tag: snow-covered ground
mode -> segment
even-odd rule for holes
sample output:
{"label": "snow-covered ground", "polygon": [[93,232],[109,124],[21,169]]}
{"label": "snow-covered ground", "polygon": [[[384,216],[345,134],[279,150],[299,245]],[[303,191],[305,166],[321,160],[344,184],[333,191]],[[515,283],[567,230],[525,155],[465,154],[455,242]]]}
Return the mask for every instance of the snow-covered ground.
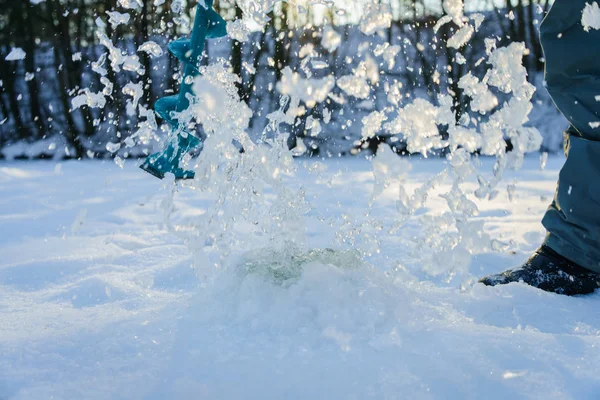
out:
{"label": "snow-covered ground", "polygon": [[[163,184],[128,163],[123,170],[110,162],[82,162],[12,162],[0,164],[0,399],[477,399],[535,398],[544,399],[593,399],[600,394],[600,294],[574,299],[545,293],[520,284],[494,288],[468,284],[445,284],[439,279],[429,279],[409,262],[403,243],[409,243],[411,232],[399,232],[384,241],[381,252],[347,269],[315,262],[305,265],[302,276],[292,285],[279,286],[258,274],[241,274],[235,264],[214,267],[164,228],[160,202],[169,195]],[[503,251],[475,254],[468,270],[474,278],[522,263],[543,239],[543,229],[539,222],[551,198],[563,157],[550,157],[545,171],[540,169],[539,156],[529,156],[522,171],[509,174],[505,184],[517,184],[512,202],[504,191],[493,201],[477,201],[488,234],[509,245]],[[326,163],[327,171],[316,176],[302,168],[294,180],[303,185],[314,208],[306,218],[306,235],[310,248],[334,247],[329,217],[344,214],[365,215],[371,197],[372,175],[367,161],[343,159]],[[416,160],[408,181],[415,185],[441,169],[441,160]],[[194,214],[204,206],[202,195],[184,188],[176,195],[177,209]],[[370,216],[394,216],[396,194],[391,188],[373,203]],[[433,199],[428,205],[430,214],[444,203]],[[489,170],[492,162],[484,159],[483,167]]]}

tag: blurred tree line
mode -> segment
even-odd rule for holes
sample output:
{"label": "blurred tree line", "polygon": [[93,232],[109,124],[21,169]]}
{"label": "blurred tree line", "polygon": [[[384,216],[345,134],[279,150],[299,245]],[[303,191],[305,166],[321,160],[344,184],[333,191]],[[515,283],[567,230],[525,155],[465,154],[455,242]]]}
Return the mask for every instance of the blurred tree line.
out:
{"label": "blurred tree line", "polygon": [[[98,18],[107,19],[106,11],[117,10],[125,12],[116,0],[0,0],[0,72],[0,147],[14,141],[33,141],[60,135],[73,151],[72,157],[106,153],[105,142],[112,139],[121,139],[134,129],[138,122],[135,116],[127,115],[123,88],[130,81],[141,81],[145,92],[139,103],[150,109],[155,100],[168,92],[177,90],[179,65],[169,54],[154,58],[143,52],[136,52],[137,46],[151,39],[165,49],[167,41],[188,33],[196,1],[166,0],[138,0],[139,10],[126,10],[131,16],[130,22],[115,28],[107,23],[106,34],[118,47],[138,56],[146,74],[138,76],[131,72],[117,72],[106,62],[107,76],[114,86],[106,106],[102,109],[84,107],[72,110],[71,100],[82,89],[101,90],[100,76],[90,71],[90,65],[106,52],[96,35]],[[441,88],[435,78],[436,71],[442,74],[456,96],[457,120],[465,103],[457,86],[459,78],[474,65],[485,49],[483,37],[497,36],[501,45],[513,41],[525,42],[530,50],[526,63],[531,75],[543,70],[542,52],[537,33],[539,23],[550,6],[551,0],[482,0],[466,0],[467,8],[476,8],[486,16],[486,21],[469,46],[460,51],[468,62],[457,63],[456,50],[447,48],[443,39],[451,36],[457,27],[452,24],[445,25],[435,36],[432,29],[441,14],[442,0],[375,0],[380,4],[388,4],[394,15],[392,26],[378,40],[402,47],[396,67],[383,71],[387,79],[396,79],[404,83],[405,90],[410,93],[423,93],[433,98]],[[243,78],[239,87],[240,97],[251,105],[259,119],[279,106],[274,86],[281,79],[283,67],[299,68],[298,50],[310,42],[326,56],[329,67],[318,71],[319,76],[349,74],[357,63],[351,37],[357,31],[349,23],[352,17],[321,6],[304,8],[298,6],[301,0],[278,4],[270,14],[270,20],[263,32],[253,32],[250,41],[243,43],[227,39],[207,46],[207,60],[223,58],[229,61],[234,72]],[[324,23],[333,22],[343,39],[342,45],[331,54],[322,49],[318,33]],[[215,0],[215,8],[228,20],[242,17],[242,10],[234,0]],[[6,57],[14,47],[22,48],[27,55],[23,60],[7,61]],[[297,134],[301,138],[303,126],[299,126]],[[363,0],[362,7],[372,1]]]}

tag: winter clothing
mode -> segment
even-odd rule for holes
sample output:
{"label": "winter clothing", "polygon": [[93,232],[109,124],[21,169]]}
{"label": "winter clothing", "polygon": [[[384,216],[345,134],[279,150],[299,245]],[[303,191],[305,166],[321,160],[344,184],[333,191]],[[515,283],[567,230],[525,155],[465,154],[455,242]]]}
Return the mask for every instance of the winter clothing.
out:
{"label": "winter clothing", "polygon": [[541,40],[545,55],[546,67],[545,77],[547,88],[556,105],[572,125],[565,134],[565,152],[568,158],[560,173],[558,186],[555,197],[542,222],[548,232],[544,245],[520,268],[482,279],[480,282],[490,286],[520,281],[547,291],[567,295],[586,294],[600,288],[600,130],[596,125],[600,120],[600,60],[598,56],[598,45],[600,41],[600,30],[586,31],[581,23],[586,0],[556,0],[541,26]]}
{"label": "winter clothing", "polygon": [[553,202],[542,221],[548,232],[545,244],[566,258],[586,268],[600,273],[600,130],[593,124],[600,121],[600,62],[598,55],[600,40],[600,31],[596,30],[585,31],[581,21],[586,0],[556,0],[541,26],[541,39],[546,61],[546,78],[547,88],[558,108],[572,124],[566,133],[565,150],[567,161],[560,174],[558,188]]}

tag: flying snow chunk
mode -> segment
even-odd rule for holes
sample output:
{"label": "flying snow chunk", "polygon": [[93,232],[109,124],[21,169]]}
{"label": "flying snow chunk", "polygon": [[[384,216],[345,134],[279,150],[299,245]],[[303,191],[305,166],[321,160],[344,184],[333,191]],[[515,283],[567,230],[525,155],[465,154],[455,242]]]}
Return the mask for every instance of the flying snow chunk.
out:
{"label": "flying snow chunk", "polygon": [[163,51],[161,47],[156,42],[152,41],[148,41],[144,43],[138,48],[138,51],[141,51],[146,53],[154,57],[159,57],[163,55]]}
{"label": "flying snow chunk", "polygon": [[463,89],[466,95],[472,99],[470,106],[472,110],[481,114],[485,114],[493,110],[499,103],[497,97],[489,90],[488,85],[480,80],[469,72],[460,79],[458,84],[459,88]]}
{"label": "flying snow chunk", "polygon": [[587,3],[583,11],[582,17],[582,21],[581,21],[585,31],[589,33],[590,29],[600,30],[600,8],[597,2],[593,2],[592,4]]}
{"label": "flying snow chunk", "polygon": [[112,153],[116,153],[121,147],[121,144],[119,143],[108,142],[106,145],[106,150]]}
{"label": "flying snow chunk", "polygon": [[132,99],[127,99],[127,104],[126,109],[127,115],[132,116],[136,115],[136,110],[138,106],[139,101],[143,95],[143,86],[142,82],[135,83],[130,82],[122,89],[122,93],[128,96],[132,96]]}
{"label": "flying snow chunk", "polygon": [[103,93],[92,93],[89,89],[85,88],[78,96],[74,97],[71,101],[73,110],[78,109],[86,105],[91,108],[103,108],[106,104],[106,100]]}
{"label": "flying snow chunk", "polygon": [[438,32],[443,26],[452,21],[452,17],[448,15],[445,15],[438,20],[433,29],[434,33],[437,34]]}
{"label": "flying snow chunk", "polygon": [[127,9],[135,9],[140,8],[144,5],[143,4],[141,0],[118,0],[119,5],[124,8]]}
{"label": "flying snow chunk", "polygon": [[298,58],[303,59],[310,56],[311,57],[315,55],[314,50],[315,50],[315,46],[311,43],[307,43],[301,47],[298,53]]}
{"label": "flying snow chunk", "polygon": [[322,79],[305,79],[301,77],[299,73],[294,72],[287,66],[283,71],[282,79],[277,85],[278,91],[283,94],[298,98],[306,103],[310,107],[311,107],[326,100],[328,95],[335,85],[335,78],[328,76]]}
{"label": "flying snow chunk", "polygon": [[5,60],[8,61],[16,61],[25,59],[26,55],[25,51],[22,49],[17,47],[12,49],[10,53],[6,56]]}
{"label": "flying snow chunk", "polygon": [[459,49],[468,43],[472,37],[474,32],[474,28],[470,25],[465,25],[454,34],[447,42],[448,47]]}
{"label": "flying snow chunk", "polygon": [[30,0],[30,3],[34,5],[37,5],[45,1],[46,0]]}
{"label": "flying snow chunk", "polygon": [[392,16],[389,6],[385,5],[370,5],[360,22],[360,30],[366,35],[372,35],[381,30],[391,28]]}
{"label": "flying snow chunk", "polygon": [[227,32],[231,39],[235,40],[239,42],[246,42],[250,39],[249,34],[250,32],[243,20],[237,19],[238,20],[228,22],[226,26]]}
{"label": "flying snow chunk", "polygon": [[335,31],[335,29],[328,25],[323,32],[322,39],[321,43],[324,48],[331,53],[335,51],[340,45],[342,41],[341,35]]}
{"label": "flying snow chunk", "polygon": [[374,137],[382,130],[382,126],[383,122],[387,120],[387,118],[384,112],[375,111],[370,114],[362,119],[363,126],[361,133],[363,139],[368,139]]}
{"label": "flying snow chunk", "polygon": [[447,15],[451,17],[452,19],[457,25],[462,26],[462,22],[464,15],[464,5],[462,0],[443,0],[443,8]]}
{"label": "flying snow chunk", "polygon": [[368,83],[366,79],[352,75],[346,75],[339,78],[337,82],[337,86],[341,89],[347,94],[351,96],[355,97],[359,99],[365,99],[369,96],[371,88]]}
{"label": "flying snow chunk", "polygon": [[268,15],[273,9],[276,2],[275,0],[252,0],[248,1],[238,1],[237,3],[242,10],[245,20],[252,21],[252,24],[256,24],[259,27],[263,27],[270,21],[270,17]]}
{"label": "flying snow chunk", "polygon": [[106,13],[109,17],[108,21],[113,29],[120,25],[124,25],[130,22],[130,15],[126,13],[121,13],[114,11],[106,11]]}

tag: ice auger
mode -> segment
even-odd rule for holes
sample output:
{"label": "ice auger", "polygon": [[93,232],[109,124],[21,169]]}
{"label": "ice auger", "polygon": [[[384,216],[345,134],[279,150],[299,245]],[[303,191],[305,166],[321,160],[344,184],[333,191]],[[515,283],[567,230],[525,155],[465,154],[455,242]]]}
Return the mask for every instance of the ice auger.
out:
{"label": "ice auger", "polygon": [[149,156],[140,167],[144,170],[157,177],[163,179],[167,173],[172,173],[176,179],[194,179],[194,171],[186,170],[180,165],[184,156],[201,145],[201,140],[186,129],[186,126],[178,121],[174,114],[185,110],[191,105],[188,96],[192,94],[193,77],[198,76],[201,58],[207,38],[219,38],[227,35],[225,20],[212,8],[213,0],[198,0],[196,15],[192,31],[191,38],[178,39],[168,44],[169,51],[183,63],[184,73],[179,94],[161,98],[155,104],[155,112],[163,119],[169,123],[172,129],[163,151]]}

